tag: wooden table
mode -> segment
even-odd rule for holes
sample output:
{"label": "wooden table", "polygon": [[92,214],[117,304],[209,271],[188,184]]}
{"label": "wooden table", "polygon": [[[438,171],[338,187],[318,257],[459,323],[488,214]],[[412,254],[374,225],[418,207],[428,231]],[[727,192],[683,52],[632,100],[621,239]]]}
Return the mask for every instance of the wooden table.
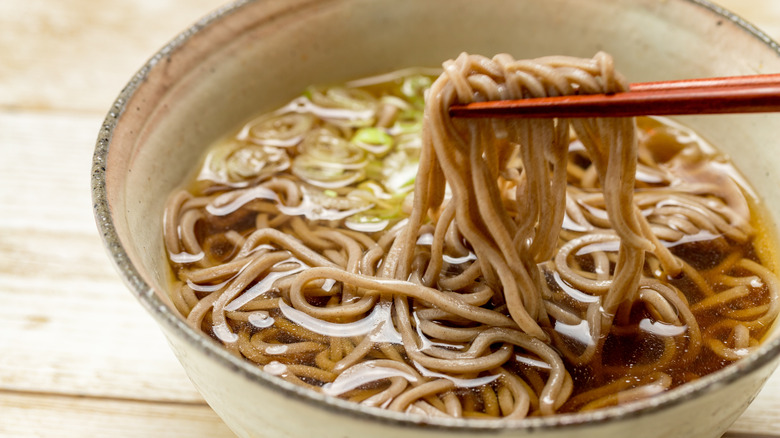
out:
{"label": "wooden table", "polygon": [[[1,0],[0,13],[0,437],[229,437],[234,436],[192,387],[155,324],[126,289],[110,263],[96,231],[91,211],[89,179],[93,145],[105,113],[124,84],[152,53],[195,20],[222,4],[222,0],[144,0],[122,1],[58,0]],[[726,436],[780,436],[780,372],[776,373],[759,397]],[[723,0],[719,3],[747,18],[775,38],[780,38],[780,0]]]}

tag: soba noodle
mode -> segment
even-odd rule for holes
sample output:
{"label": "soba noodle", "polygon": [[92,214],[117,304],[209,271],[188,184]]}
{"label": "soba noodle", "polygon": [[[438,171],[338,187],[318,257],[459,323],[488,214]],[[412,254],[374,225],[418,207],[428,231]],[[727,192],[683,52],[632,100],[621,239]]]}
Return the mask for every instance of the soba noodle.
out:
{"label": "soba noodle", "polygon": [[209,153],[194,184],[172,195],[165,211],[164,238],[176,276],[171,299],[192,326],[206,332],[232,352],[289,381],[365,405],[431,416],[520,418],[599,408],[651,396],[720,368],[750,353],[780,310],[771,249],[757,239],[761,222],[728,162],[688,131],[648,119],[621,118],[506,120],[454,120],[447,111],[452,104],[475,101],[624,91],[627,86],[608,55],[600,52],[592,60],[558,56],[518,61],[504,54],[490,58],[465,54],[446,62],[438,79],[413,70],[332,87],[314,87],[282,109],[252,121],[237,135],[222,141]]}

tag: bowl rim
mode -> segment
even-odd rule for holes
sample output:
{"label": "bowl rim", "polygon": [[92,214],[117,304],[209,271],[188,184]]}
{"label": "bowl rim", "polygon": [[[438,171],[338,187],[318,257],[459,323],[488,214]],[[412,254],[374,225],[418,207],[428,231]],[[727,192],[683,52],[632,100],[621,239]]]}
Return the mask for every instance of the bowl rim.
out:
{"label": "bowl rim", "polygon": [[[580,428],[647,415],[671,408],[733,382],[744,375],[775,362],[780,356],[780,337],[762,344],[758,350],[744,359],[699,379],[650,398],[593,411],[511,420],[499,419],[495,420],[452,418],[432,418],[368,407],[312,391],[263,372],[259,367],[233,355],[215,341],[190,327],[178,313],[160,298],[144,280],[123,246],[114,224],[106,190],[106,165],[116,127],[130,99],[145,82],[150,73],[158,63],[184,47],[191,38],[205,28],[215,25],[224,18],[252,4],[261,3],[267,0],[238,0],[214,10],[174,37],[144,63],[122,90],[107,113],[99,133],[94,152],[91,173],[91,189],[95,221],[104,246],[125,284],[157,322],[206,356],[213,358],[222,366],[250,381],[259,383],[268,389],[307,404],[311,407],[372,422],[384,423],[402,427],[423,428],[434,431],[452,433],[496,432],[509,430],[527,432],[544,429],[566,430],[575,427]],[[714,13],[756,38],[780,56],[780,46],[761,30],[739,16],[707,0],[672,0],[681,3],[689,3]]]}

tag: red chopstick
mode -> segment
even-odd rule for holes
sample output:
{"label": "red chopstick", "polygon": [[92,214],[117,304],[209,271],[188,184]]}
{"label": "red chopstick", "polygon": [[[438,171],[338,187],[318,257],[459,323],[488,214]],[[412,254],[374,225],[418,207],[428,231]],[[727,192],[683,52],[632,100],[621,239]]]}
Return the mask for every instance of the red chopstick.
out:
{"label": "red chopstick", "polygon": [[630,91],[612,94],[579,95],[482,102],[450,106],[451,117],[495,118],[607,117],[625,117],[647,115],[673,115],[780,112],[780,74],[763,75],[742,76],[639,83],[631,84]]}

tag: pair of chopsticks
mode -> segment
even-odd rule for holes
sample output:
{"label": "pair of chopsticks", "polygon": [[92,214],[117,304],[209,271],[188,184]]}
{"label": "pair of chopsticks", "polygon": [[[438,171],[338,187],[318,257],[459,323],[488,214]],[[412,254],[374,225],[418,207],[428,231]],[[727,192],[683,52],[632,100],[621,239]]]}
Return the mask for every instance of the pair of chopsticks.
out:
{"label": "pair of chopsticks", "polygon": [[780,74],[727,77],[638,83],[631,84],[629,91],[611,94],[580,95],[481,102],[451,106],[449,112],[452,117],[489,118],[524,118],[581,117],[626,117],[646,115],[677,115],[774,112],[780,111]]}

